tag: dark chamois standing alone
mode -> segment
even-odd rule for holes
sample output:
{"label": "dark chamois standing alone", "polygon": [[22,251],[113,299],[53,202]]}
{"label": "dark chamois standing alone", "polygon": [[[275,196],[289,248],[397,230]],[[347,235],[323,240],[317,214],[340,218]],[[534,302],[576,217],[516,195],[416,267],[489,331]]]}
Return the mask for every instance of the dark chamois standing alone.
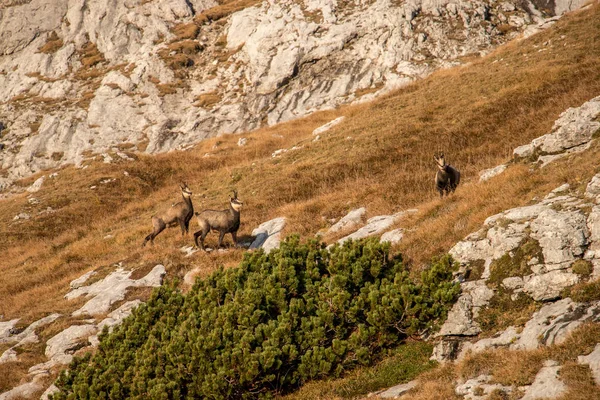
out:
{"label": "dark chamois standing alone", "polygon": [[442,198],[445,192],[448,196],[449,193],[454,192],[456,188],[460,182],[460,172],[455,168],[447,164],[446,164],[443,153],[440,153],[440,155],[438,158],[434,153],[434,160],[435,160],[439,170],[437,171],[435,179],[436,187],[439,192]]}
{"label": "dark chamois standing alone", "polygon": [[193,204],[191,199],[192,193],[185,182],[180,185],[183,201],[174,204],[168,209],[160,215],[152,217],[153,232],[146,236],[142,247],[144,247],[149,240],[153,244],[154,238],[167,227],[171,227],[179,224],[183,235],[189,232],[189,223],[194,214]]}
{"label": "dark chamois standing alone", "polygon": [[[233,191],[234,196],[230,198],[230,204],[229,209],[220,211],[214,210],[205,210],[196,214],[200,230],[194,233],[194,239],[196,246],[204,250],[204,239],[211,230],[220,232],[217,248],[220,247],[225,234],[231,233],[235,247],[237,244],[237,234],[240,224],[240,213],[243,203],[237,197],[237,191]],[[200,236],[200,242],[198,239]]]}

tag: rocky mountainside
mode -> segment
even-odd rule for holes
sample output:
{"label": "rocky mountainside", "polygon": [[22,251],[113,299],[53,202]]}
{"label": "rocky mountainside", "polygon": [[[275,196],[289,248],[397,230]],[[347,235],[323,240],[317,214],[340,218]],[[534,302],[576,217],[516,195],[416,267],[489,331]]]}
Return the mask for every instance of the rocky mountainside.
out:
{"label": "rocky mountainside", "polygon": [[185,148],[209,136],[250,130],[265,124],[273,124],[345,103],[363,101],[456,62],[463,56],[484,53],[525,31],[531,32],[547,18],[580,6],[584,1],[512,1],[384,0],[226,1],[202,0],[108,2],[104,0],[67,1],[63,0],[3,0],[0,5],[0,153],[1,166],[0,189],[6,188],[13,181],[39,171],[67,163],[81,164],[85,159],[100,154],[107,163],[115,157],[127,157],[125,151],[159,152]]}

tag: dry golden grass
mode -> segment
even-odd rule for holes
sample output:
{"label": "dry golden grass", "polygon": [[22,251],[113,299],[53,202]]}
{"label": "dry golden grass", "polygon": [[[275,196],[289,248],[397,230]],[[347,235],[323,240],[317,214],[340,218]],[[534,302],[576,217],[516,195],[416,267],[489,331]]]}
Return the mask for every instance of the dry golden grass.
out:
{"label": "dry golden grass", "polygon": [[212,92],[210,93],[206,93],[198,96],[194,99],[195,101],[194,106],[198,107],[207,108],[212,108],[216,104],[221,101],[222,97],[219,93]]}
{"label": "dry golden grass", "polygon": [[105,61],[103,54],[99,51],[95,43],[89,42],[81,48],[80,62],[84,68],[90,68],[96,65]]}
{"label": "dry golden grass", "polygon": [[179,24],[174,26],[172,30],[178,40],[187,40],[196,38],[199,32],[198,26],[194,23],[187,23],[183,24]]}
{"label": "dry golden grass", "polygon": [[57,52],[63,45],[64,44],[62,39],[58,37],[58,36],[55,31],[52,31],[50,35],[48,36],[47,41],[45,44],[38,49],[39,52],[49,54]]}
{"label": "dry golden grass", "polygon": [[[187,152],[175,152],[154,156],[137,155],[135,160],[108,165],[92,161],[84,172],[69,166],[60,170],[58,178],[48,179],[35,197],[41,201],[38,205],[29,204],[27,193],[0,202],[0,252],[4,253],[0,269],[0,313],[6,318],[22,317],[24,324],[51,312],[70,313],[80,304],[63,299],[70,282],[87,271],[120,262],[141,272],[159,263],[166,265],[169,279],[180,278],[188,271],[198,267],[202,277],[221,265],[235,266],[245,251],[236,248],[224,253],[197,253],[187,259],[178,249],[193,242],[191,236],[181,238],[178,229],[169,229],[157,236],[154,246],[141,247],[144,238],[151,230],[150,217],[181,198],[177,184],[184,179],[194,191],[194,208],[226,208],[229,191],[236,187],[245,205],[239,236],[247,238],[254,227],[268,219],[284,215],[289,219],[284,234],[297,232],[306,237],[328,227],[330,218],[338,218],[353,208],[366,205],[369,217],[418,206],[419,212],[401,224],[407,229],[404,241],[397,248],[417,270],[433,256],[447,251],[456,241],[478,228],[486,217],[507,208],[523,205],[565,182],[581,188],[599,170],[600,146],[594,145],[585,153],[568,157],[541,170],[530,171],[530,166],[517,165],[485,184],[476,184],[478,171],[508,160],[513,148],[549,131],[555,119],[568,107],[578,106],[600,93],[600,28],[600,6],[566,16],[551,29],[521,42],[508,45],[464,67],[442,71],[369,104],[316,113],[308,117],[246,134],[248,145],[237,147],[237,134],[206,140]],[[443,148],[450,162],[461,170],[464,180],[455,195],[441,201],[434,189],[432,152]],[[311,132],[315,128],[343,114],[347,119],[313,143]],[[273,150],[303,146],[278,158],[271,158]],[[31,220],[12,221],[14,216],[24,211],[34,216]],[[445,393],[445,383],[434,383],[429,393]],[[215,246],[217,238],[213,233],[207,239],[208,246]],[[37,175],[19,182],[23,186],[31,184]],[[99,183],[106,178],[116,178],[111,184]],[[41,213],[52,206],[54,213]],[[86,94],[80,101],[90,104]],[[189,230],[197,230],[193,219]],[[163,87],[164,93],[177,87]],[[89,48],[89,58],[97,55]]]}

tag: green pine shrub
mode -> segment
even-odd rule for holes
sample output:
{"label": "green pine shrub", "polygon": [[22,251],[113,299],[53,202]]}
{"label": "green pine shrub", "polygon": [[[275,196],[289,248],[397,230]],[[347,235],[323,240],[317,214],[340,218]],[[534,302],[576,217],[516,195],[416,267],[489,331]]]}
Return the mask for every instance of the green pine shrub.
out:
{"label": "green pine shrub", "polygon": [[67,371],[59,377],[57,384],[62,391],[53,398],[163,399],[178,398],[266,398],[292,389],[311,379],[336,376],[357,365],[367,365],[382,350],[396,345],[408,336],[422,333],[441,321],[461,289],[452,280],[453,261],[448,256],[434,261],[431,267],[422,273],[419,281],[412,280],[399,257],[391,258],[388,245],[372,239],[335,245],[329,249],[315,239],[303,244],[293,235],[268,255],[261,251],[248,253],[238,268],[219,270],[206,279],[198,280],[186,296],[171,287],[157,289],[146,304],[141,306],[112,334],[103,334],[96,354],[75,360]]}

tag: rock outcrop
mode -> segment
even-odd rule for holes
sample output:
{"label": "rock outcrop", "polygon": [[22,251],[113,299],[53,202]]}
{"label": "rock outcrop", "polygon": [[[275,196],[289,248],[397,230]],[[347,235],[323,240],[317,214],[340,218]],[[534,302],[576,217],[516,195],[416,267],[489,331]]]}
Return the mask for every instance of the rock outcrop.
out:
{"label": "rock outcrop", "polygon": [[[542,15],[530,2],[461,1],[391,0],[340,2],[327,0],[265,1],[223,17],[214,0],[188,0],[114,3],[94,0],[82,4],[68,1],[30,0],[4,3],[0,13],[0,86],[1,166],[0,191],[16,179],[66,163],[82,164],[91,151],[111,163],[127,157],[120,147],[152,153],[185,148],[209,136],[251,130],[264,123],[273,124],[344,103],[363,101],[427,75],[437,68],[453,65],[460,56],[484,53],[543,20]],[[571,3],[544,10],[550,14],[564,12],[576,5]]]}
{"label": "rock outcrop", "polygon": [[[91,271],[74,280],[70,284],[71,291],[66,295],[69,299],[84,295],[92,298],[82,308],[72,313],[71,325],[46,340],[44,354],[48,360],[28,368],[30,380],[0,395],[2,400],[29,398],[44,391],[48,380],[54,373],[56,368],[70,363],[78,350],[99,345],[98,335],[105,327],[110,331],[132,313],[142,302],[138,300],[127,301],[111,312],[114,303],[123,300],[128,288],[148,286],[153,287],[161,285],[165,269],[163,265],[157,265],[143,278],[135,280],[129,278],[133,271],[127,271],[119,263],[116,270],[104,278],[87,286],[83,285],[98,272]],[[0,323],[0,344],[13,345],[0,356],[0,363],[20,362],[20,353],[27,351],[25,346],[40,341],[36,330],[52,327],[53,323],[63,321],[64,317],[55,313],[34,322],[24,329],[16,329],[17,319]],[[43,400],[58,389],[52,384],[42,396]],[[99,322],[89,316],[103,315],[109,313]],[[78,321],[76,317],[87,317]]]}
{"label": "rock outcrop", "polygon": [[[572,269],[575,263],[590,263],[594,270],[592,276],[600,274],[596,269],[600,266],[596,253],[589,250],[598,246],[598,237],[591,235],[591,231],[600,228],[591,204],[572,193],[568,185],[563,185],[550,193],[537,204],[508,210],[488,218],[482,229],[468,236],[449,251],[452,256],[465,266],[477,264],[481,266],[480,279],[468,281],[469,274],[462,273],[457,276],[462,282],[462,294],[450,312],[438,335],[443,338],[434,351],[433,358],[439,361],[463,357],[467,351],[476,352],[495,347],[509,347],[513,349],[534,349],[541,345],[558,344],[573,330],[585,322],[594,322],[600,319],[599,303],[581,304],[566,298],[556,302],[565,289],[579,282],[583,277]],[[471,342],[466,338],[477,336],[481,331],[477,318],[480,311],[497,294],[490,282],[510,292],[513,299],[517,299],[519,295],[525,295],[538,302],[550,302],[536,311],[520,332],[514,326],[496,333],[494,337]]]}

